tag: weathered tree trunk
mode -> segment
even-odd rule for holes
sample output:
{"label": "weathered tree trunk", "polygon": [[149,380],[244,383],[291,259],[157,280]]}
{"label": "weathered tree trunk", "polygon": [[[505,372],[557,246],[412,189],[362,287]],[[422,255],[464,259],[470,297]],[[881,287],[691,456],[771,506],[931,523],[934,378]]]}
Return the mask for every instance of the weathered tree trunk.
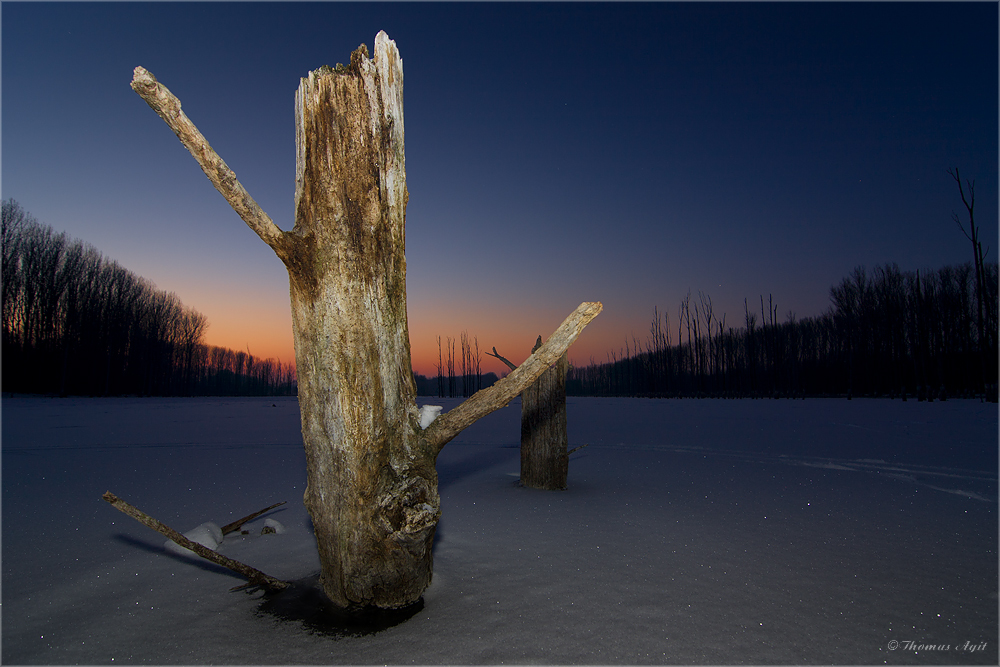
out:
{"label": "weathered tree trunk", "polygon": [[[539,376],[537,380],[522,392],[520,480],[523,486],[548,490],[563,490],[567,488],[568,465],[566,399],[566,374],[568,366],[567,354],[563,353],[555,364]],[[540,337],[535,349],[541,344]]]}
{"label": "weathered tree trunk", "polygon": [[374,62],[363,46],[353,53],[349,68],[317,70],[301,81],[296,97],[296,233],[305,243],[289,273],[303,439],[306,445],[308,482],[304,501],[311,515],[322,564],[321,584],[337,605],[368,604],[392,608],[415,601],[431,579],[431,545],[440,510],[433,456],[420,446],[407,326],[404,242],[406,191],[403,145],[402,68],[395,46],[386,39],[377,44]]}
{"label": "weathered tree trunk", "polygon": [[352,54],[350,66],[323,67],[302,80],[296,95],[296,178],[294,230],[284,233],[264,213],[181,110],[179,100],[142,68],[136,68],[132,86],[171,127],[218,189],[251,228],[275,251],[288,268],[302,427],[307,463],[305,502],[312,518],[321,562],[321,585],[337,606],[397,608],[415,602],[431,580],[433,539],[440,511],[435,460],[443,445],[475,420],[504,405],[556,360],[601,309],[600,303],[584,303],[570,315],[542,347],[504,380],[483,390],[421,430],[419,423],[408,336],[405,279],[404,229],[406,201],[401,59],[394,43],[381,31],[376,38],[374,60],[363,45]]}

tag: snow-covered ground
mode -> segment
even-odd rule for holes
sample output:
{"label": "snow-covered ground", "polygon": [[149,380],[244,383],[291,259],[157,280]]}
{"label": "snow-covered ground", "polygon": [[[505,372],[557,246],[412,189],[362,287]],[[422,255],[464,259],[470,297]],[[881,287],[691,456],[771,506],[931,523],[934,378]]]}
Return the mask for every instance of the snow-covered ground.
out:
{"label": "snow-covered ground", "polygon": [[[733,401],[570,398],[570,446],[590,444],[571,456],[568,492],[544,492],[518,487],[519,402],[488,416],[446,446],[439,459],[443,517],[436,536],[434,580],[418,613],[399,625],[364,636],[340,636],[264,611],[261,592],[228,592],[243,580],[223,568],[166,551],[163,538],[100,500],[107,489],[182,532],[209,521],[221,525],[283,499],[289,503],[248,525],[251,535],[226,535],[218,551],[283,579],[307,580],[318,572],[318,558],[302,496],[306,474],[295,399],[12,399],[2,400],[2,661],[7,664],[210,663],[279,664],[711,663],[998,664],[997,407],[969,400],[927,403],[880,400]],[[281,523],[285,532],[260,535],[266,517]],[[458,400],[422,399],[450,410]]]}

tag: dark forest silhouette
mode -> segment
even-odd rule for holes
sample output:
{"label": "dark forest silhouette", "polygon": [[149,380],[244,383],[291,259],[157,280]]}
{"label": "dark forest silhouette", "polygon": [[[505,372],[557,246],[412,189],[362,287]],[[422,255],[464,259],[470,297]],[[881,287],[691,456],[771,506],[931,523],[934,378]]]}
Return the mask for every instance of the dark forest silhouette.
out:
{"label": "dark forest silhouette", "polygon": [[[672,327],[668,316],[655,310],[649,336],[645,342],[634,339],[605,362],[571,369],[566,383],[569,395],[673,397],[692,396],[730,397],[881,396],[931,400],[957,396],[978,396],[997,401],[998,264],[983,264],[980,283],[971,264],[904,273],[893,263],[869,271],[860,266],[831,291],[831,309],[823,315],[799,320],[791,312],[781,324],[771,297],[760,299],[760,311],[745,301],[742,327],[734,328],[714,314],[710,297],[701,293],[693,304],[689,293],[680,305],[676,327]],[[984,286],[981,323],[978,317],[977,282]]]}
{"label": "dark forest silhouette", "polygon": [[[732,397],[883,396],[932,400],[955,396],[980,396],[997,400],[998,348],[998,265],[984,262],[980,248],[976,263],[906,273],[893,263],[869,271],[860,266],[830,290],[831,308],[821,316],[798,319],[791,313],[780,323],[772,298],[745,306],[740,327],[734,328],[714,312],[710,296],[700,293],[695,302],[689,293],[680,304],[675,325],[656,309],[647,340],[633,338],[604,362],[570,369],[567,378],[568,395],[673,397],[696,396]],[[202,343],[207,318],[104,256],[96,249],[37,222],[13,200],[2,201],[2,253],[3,391],[71,395],[295,395],[294,365]],[[498,380],[495,373],[482,374],[478,339],[463,332],[459,339],[438,339],[439,355],[436,377],[415,376],[420,396],[468,396]]]}
{"label": "dark forest silhouette", "polygon": [[116,395],[292,395],[296,391],[293,365],[201,343],[207,324],[205,315],[183,305],[176,295],[156,289],[154,285],[104,257],[95,248],[39,223],[11,198],[2,202],[2,311],[3,391],[10,392],[111,396]]}
{"label": "dark forest silhouette", "polygon": [[[474,387],[485,388],[491,386],[498,381],[499,377],[495,372],[487,372],[487,373],[471,374],[450,377],[436,376],[429,377],[418,373],[414,374],[418,396],[431,397],[461,397],[472,395],[462,392],[467,391],[474,393],[479,389],[470,389]],[[453,389],[449,394],[449,387]]]}

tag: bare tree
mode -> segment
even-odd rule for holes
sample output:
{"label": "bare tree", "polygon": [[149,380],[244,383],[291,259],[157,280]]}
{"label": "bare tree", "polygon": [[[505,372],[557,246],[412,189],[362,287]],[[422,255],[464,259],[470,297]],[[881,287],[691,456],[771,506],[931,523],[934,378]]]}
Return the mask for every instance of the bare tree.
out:
{"label": "bare tree", "polygon": [[205,321],[202,315],[187,310],[175,295],[166,293],[110,261],[104,260],[96,249],[38,223],[11,200],[3,204],[3,333],[5,386],[12,390],[34,392],[167,394],[183,385],[185,346],[199,345],[204,325],[185,332],[191,317]]}
{"label": "bare tree", "polygon": [[746,297],[744,301],[745,311],[745,328],[744,353],[745,359],[744,364],[746,381],[744,391],[750,395],[756,397],[757,385],[757,356],[756,333],[756,314],[749,311]]}
{"label": "bare tree", "polygon": [[586,302],[570,315],[541,348],[503,380],[479,392],[423,429],[420,425],[407,328],[404,227],[407,192],[405,178],[402,63],[395,44],[382,31],[376,36],[373,60],[364,44],[352,53],[349,66],[324,67],[303,78],[296,94],[296,181],[294,230],[285,233],[264,213],[183,112],[179,101],[146,70],[136,67],[132,87],[171,127],[230,205],[284,263],[288,271],[303,434],[307,463],[305,502],[311,516],[319,550],[322,588],[333,603],[348,608],[370,605],[393,609],[415,602],[431,580],[433,539],[440,512],[435,460],[442,447],[465,427],[506,403],[556,361],[603,306]]}
{"label": "bare tree", "polygon": [[185,309],[180,321],[181,379],[180,378],[182,393],[191,394],[194,388],[195,380],[196,353],[207,327],[207,317],[192,309]]}
{"label": "bare tree", "polygon": [[444,397],[444,379],[442,373],[442,346],[441,338],[438,334],[437,338],[437,342],[439,353],[439,359],[436,367],[437,371],[437,379],[438,397]]}
{"label": "bare tree", "polygon": [[[981,380],[983,395],[986,396],[986,366],[984,312],[984,298],[986,291],[984,271],[985,255],[979,235],[979,229],[975,222],[974,216],[975,194],[975,181],[966,179],[966,185],[969,195],[967,199],[958,168],[947,171],[957,183],[962,201],[967,211],[969,222],[967,231],[956,212],[952,216],[953,220],[972,245],[975,271],[975,287],[977,306],[977,324],[978,344],[981,367]],[[990,399],[996,402],[996,395],[992,394]]]}
{"label": "bare tree", "polygon": [[482,389],[482,381],[483,381],[481,369],[481,355],[478,343],[478,337],[474,337],[474,349],[475,349],[472,360],[476,378],[475,391],[478,391]]}
{"label": "bare tree", "polygon": [[447,362],[448,378],[448,397],[455,397],[456,388],[455,365],[454,358],[455,354],[454,345],[454,341],[451,337],[447,337],[447,342],[448,358]]}
{"label": "bare tree", "polygon": [[705,323],[705,341],[707,348],[707,363],[705,364],[707,375],[711,378],[713,374],[712,364],[714,363],[712,330],[713,314],[713,307],[711,297],[705,294],[699,290],[700,311]]}

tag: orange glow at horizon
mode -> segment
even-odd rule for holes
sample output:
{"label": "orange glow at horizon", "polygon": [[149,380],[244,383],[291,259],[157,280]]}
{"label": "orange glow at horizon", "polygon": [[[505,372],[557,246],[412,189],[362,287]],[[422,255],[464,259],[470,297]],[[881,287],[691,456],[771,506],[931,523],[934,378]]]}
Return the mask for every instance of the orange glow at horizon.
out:
{"label": "orange glow at horizon", "polygon": [[[460,321],[462,314],[435,312],[426,317],[411,317],[409,321],[411,361],[414,372],[429,377],[436,377],[439,354],[437,336],[441,337],[441,369],[446,373],[448,337],[454,341],[456,374],[461,372],[461,333],[467,331],[472,346],[478,342],[481,372],[502,375],[509,371],[504,363],[486,354],[495,347],[500,354],[516,365],[526,360],[538,334],[545,340],[572,309],[558,317],[524,317],[520,322],[511,316],[481,319],[473,316],[468,326]],[[237,351],[247,351],[256,358],[280,360],[282,364],[295,364],[294,345],[290,313],[287,308],[277,309],[253,308],[250,304],[229,302],[198,303],[198,310],[207,316],[209,324],[202,341],[207,345],[224,347]],[[606,361],[606,352],[620,344],[620,331],[602,313],[582,334],[569,350],[570,363],[575,366],[586,366],[592,360],[599,363]]]}
{"label": "orange glow at horizon", "polygon": [[295,363],[294,344],[290,327],[285,335],[275,336],[265,332],[248,332],[235,325],[226,326],[219,323],[212,323],[203,340],[205,345],[223,347],[238,351],[248,352],[258,359],[272,359],[276,361],[280,361],[283,365]]}
{"label": "orange glow at horizon", "polygon": [[[501,308],[490,308],[483,311],[429,308],[429,312],[410,312],[409,324],[411,347],[411,360],[414,372],[429,377],[436,377],[439,360],[438,335],[441,339],[440,356],[442,371],[446,373],[448,337],[453,340],[455,373],[461,374],[461,334],[466,331],[474,354],[477,341],[480,355],[480,369],[482,373],[494,372],[499,376],[510,371],[502,361],[486,354],[496,347],[498,353],[517,365],[528,357],[537,337],[541,335],[544,342],[578,304],[574,304],[559,311],[546,312],[535,309],[519,309],[506,312]],[[572,366],[586,366],[593,361],[599,363],[606,361],[606,353],[621,340],[620,329],[623,324],[608,318],[606,309],[583,332],[569,349],[569,359]]]}
{"label": "orange glow at horizon", "polygon": [[[286,332],[258,331],[248,331],[236,323],[213,322],[203,340],[206,345],[223,347],[238,351],[249,351],[255,358],[280,360],[282,364],[295,363],[293,338],[290,326]],[[474,344],[478,338],[482,373],[494,372],[499,376],[510,370],[502,362],[486,354],[495,346],[500,354],[516,364],[526,359],[534,342],[527,336],[512,334],[488,337],[488,342],[481,336],[469,331],[470,343]],[[411,361],[414,372],[429,377],[436,377],[438,360],[437,334],[414,336],[411,331]],[[592,357],[596,362],[603,362],[606,350],[602,347],[596,349],[594,345],[585,345],[585,341],[579,341],[571,347],[569,355],[572,365],[586,366]],[[454,340],[456,372],[460,372],[461,331],[450,337]],[[441,334],[441,357],[442,369],[446,373],[448,334]]]}
{"label": "orange glow at horizon", "polygon": [[[495,372],[499,377],[509,372],[509,368],[501,361],[486,354],[496,347],[498,353],[517,365],[523,362],[529,355],[535,340],[529,335],[510,334],[484,337],[469,331],[470,342],[473,346],[473,355],[475,355],[475,343],[477,338],[480,357],[480,369],[482,373]],[[436,334],[417,338],[411,333],[411,360],[414,373],[436,378],[439,353]],[[569,349],[569,359],[572,366],[582,367],[590,364],[592,360],[597,363],[605,362],[607,349],[601,340],[586,340],[585,333]],[[461,333],[451,336],[454,343],[454,361],[456,374],[461,374]],[[441,357],[442,373],[447,373],[447,336],[441,334]],[[543,342],[552,332],[542,334]]]}
{"label": "orange glow at horizon", "polygon": [[263,303],[254,293],[230,292],[222,296],[193,289],[183,295],[182,300],[205,316],[208,324],[203,337],[203,344],[247,352],[259,359],[272,359],[283,364],[295,364],[294,344],[292,331],[290,307],[286,299],[283,303],[272,298]]}

